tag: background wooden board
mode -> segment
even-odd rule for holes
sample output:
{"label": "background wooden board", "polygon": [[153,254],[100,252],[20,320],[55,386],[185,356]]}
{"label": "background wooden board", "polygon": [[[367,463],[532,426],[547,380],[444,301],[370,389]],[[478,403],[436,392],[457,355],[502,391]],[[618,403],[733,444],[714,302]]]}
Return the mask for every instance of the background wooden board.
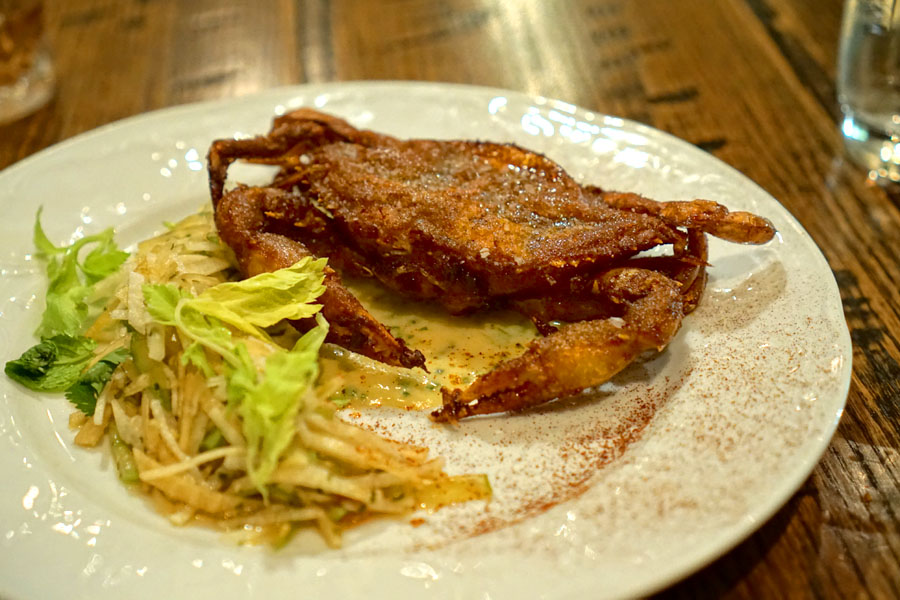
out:
{"label": "background wooden board", "polygon": [[59,73],[58,93],[51,104],[20,122],[0,127],[0,169],[58,141],[114,120],[169,105],[241,95],[277,85],[360,79],[415,79],[488,85],[554,97],[597,111],[638,120],[686,139],[742,171],[783,203],[798,218],[824,251],[839,283],[854,344],[854,374],[847,407],[836,436],[818,468],[797,495],[755,535],[709,567],[662,594],[675,597],[720,596],[735,598],[782,597],[900,597],[900,461],[898,457],[900,394],[900,193],[873,185],[864,172],[842,158],[834,80],[841,3],[836,0],[443,0],[225,0],[56,0],[47,3],[47,21]]}

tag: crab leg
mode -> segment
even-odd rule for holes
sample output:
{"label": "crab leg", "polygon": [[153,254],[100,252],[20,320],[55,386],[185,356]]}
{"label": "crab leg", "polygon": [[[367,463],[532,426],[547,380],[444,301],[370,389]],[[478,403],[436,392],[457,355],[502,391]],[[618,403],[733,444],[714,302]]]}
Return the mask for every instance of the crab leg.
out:
{"label": "crab leg", "polygon": [[689,314],[696,308],[704,291],[707,280],[707,273],[708,245],[705,232],[697,229],[689,229],[686,248],[677,251],[675,256],[646,257],[631,259],[625,264],[630,267],[647,269],[660,272],[678,283],[681,287],[684,314]]}
{"label": "crab leg", "polygon": [[[509,304],[532,321],[540,333],[546,336],[557,331],[557,327],[550,323],[556,321],[580,321],[604,319],[621,313],[621,305],[616,303],[615,298],[602,297],[596,293],[595,279],[574,278],[564,288],[536,298],[512,299]],[[706,270],[708,254],[706,235],[699,230],[688,230],[686,247],[674,256],[655,256],[630,259],[621,264],[620,269],[639,269],[657,272],[676,282],[680,289],[684,314],[688,314],[695,309],[704,291],[707,277]]]}
{"label": "crab leg", "polygon": [[586,186],[585,191],[602,201],[610,207],[631,212],[653,215],[659,217],[669,224],[674,226],[700,230],[725,240],[737,243],[761,244],[771,240],[776,231],[771,222],[764,218],[747,212],[731,212],[725,207],[713,201],[703,200],[658,202],[633,193],[615,192],[604,191],[594,186]]}
{"label": "crab leg", "polygon": [[466,389],[442,389],[443,407],[431,414],[434,421],[453,422],[469,416],[524,409],[598,385],[612,377],[645,351],[651,349],[662,350],[679,329],[683,315],[682,285],[658,272],[633,268],[620,268],[603,273],[595,279],[594,293],[621,307],[621,321],[612,319],[582,321],[563,325],[559,330],[533,342],[522,356],[504,362],[480,377]]}
{"label": "crab leg", "polygon": [[221,139],[213,142],[208,153],[208,169],[211,197],[214,209],[223,196],[228,167],[238,159],[256,163],[286,166],[299,163],[302,154],[316,147],[330,142],[353,139],[361,142],[367,134],[353,128],[343,120],[308,109],[299,109],[274,120],[272,128],[268,135],[245,139]]}
{"label": "crab leg", "polygon": [[[272,188],[255,188],[240,186],[224,196],[216,210],[216,223],[221,239],[235,251],[242,274],[249,276],[290,266],[302,258],[313,255],[303,243],[271,231],[273,221],[285,221],[290,224],[296,219],[298,203],[288,193]],[[323,316],[331,323],[327,340],[385,363],[409,368],[424,367],[425,359],[421,352],[408,348],[402,339],[396,338],[378,321],[374,318],[344,286],[338,273],[326,266],[324,283],[325,291],[320,298]]]}

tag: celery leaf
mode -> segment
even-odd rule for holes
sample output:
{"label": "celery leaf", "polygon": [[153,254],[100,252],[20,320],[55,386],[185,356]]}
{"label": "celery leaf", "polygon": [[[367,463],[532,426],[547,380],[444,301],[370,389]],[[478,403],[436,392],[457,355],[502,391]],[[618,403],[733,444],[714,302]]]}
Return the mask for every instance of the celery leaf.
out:
{"label": "celery leaf", "polygon": [[316,380],[319,372],[318,357],[319,349],[328,331],[327,322],[317,314],[317,326],[304,334],[290,351],[273,353],[266,360],[264,370],[258,383],[245,390],[238,411],[243,421],[243,430],[248,444],[248,475],[262,493],[281,455],[291,442],[295,432],[295,420],[302,407],[304,395]]}
{"label": "celery leaf", "polygon": [[[90,315],[91,308],[89,299],[96,283],[116,272],[129,255],[118,249],[113,238],[113,228],[108,229],[100,233],[82,238],[67,246],[56,247],[48,239],[40,223],[41,209],[36,214],[33,239],[38,257],[44,260],[49,283],[46,298],[46,307],[36,334],[42,337],[49,337],[58,334],[74,335],[79,334]],[[90,244],[94,245],[83,261],[78,260],[81,250]]]}
{"label": "celery leaf", "polygon": [[[144,285],[142,289],[148,312],[155,321],[167,325],[173,325],[194,342],[182,357],[208,374],[211,369],[205,355],[206,350],[222,356],[229,406],[241,416],[243,432],[248,444],[248,473],[255,486],[266,496],[266,485],[281,455],[294,437],[296,417],[303,406],[303,398],[318,376],[318,352],[328,330],[328,324],[318,312],[321,306],[313,303],[323,291],[325,261],[306,258],[290,267],[237,282],[222,283],[206,290],[195,298],[171,285]],[[301,319],[316,315],[317,326],[302,336],[290,351],[278,348],[272,343],[264,329],[284,319]],[[254,356],[247,348],[251,337],[266,343],[254,342]]]}
{"label": "celery leaf", "polygon": [[242,281],[223,283],[208,289],[199,295],[192,303],[193,307],[254,336],[257,327],[269,327],[284,319],[302,319],[312,316],[320,309],[320,305],[310,303],[324,291],[323,286],[325,259],[312,260],[308,256],[292,266],[269,273],[263,273]]}

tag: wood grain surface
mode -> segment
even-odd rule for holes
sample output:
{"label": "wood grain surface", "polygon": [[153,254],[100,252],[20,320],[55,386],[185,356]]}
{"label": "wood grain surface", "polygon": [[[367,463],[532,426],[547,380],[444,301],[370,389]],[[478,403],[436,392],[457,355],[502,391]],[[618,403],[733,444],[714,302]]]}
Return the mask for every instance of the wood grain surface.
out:
{"label": "wood grain surface", "polygon": [[710,566],[661,594],[666,597],[900,598],[900,258],[900,193],[874,184],[864,171],[843,159],[835,94],[836,50],[842,7],[839,0],[329,0],[57,0],[47,3],[47,27],[59,72],[58,92],[52,103],[26,119],[0,128],[0,169],[68,137],[124,117],[173,104],[243,95],[276,85],[366,79],[407,79],[459,82],[500,87],[563,99],[593,110],[641,121],[689,141],[745,173],[785,205],[796,216],[825,253],[839,284],[854,345],[854,372],[847,407],[834,440],[809,480],[778,514],[749,539]]}

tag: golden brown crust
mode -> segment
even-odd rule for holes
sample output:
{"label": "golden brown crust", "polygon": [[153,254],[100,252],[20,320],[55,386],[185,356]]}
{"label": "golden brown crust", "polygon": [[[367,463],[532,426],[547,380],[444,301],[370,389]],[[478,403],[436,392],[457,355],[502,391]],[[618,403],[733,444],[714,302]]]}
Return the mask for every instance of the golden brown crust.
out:
{"label": "golden brown crust", "polygon": [[504,411],[517,411],[560,397],[567,396],[604,382],[617,373],[646,350],[663,348],[678,330],[683,316],[680,288],[674,281],[654,271],[630,269],[614,269],[597,278],[596,294],[612,304],[622,306],[621,321],[606,319],[581,321],[565,325],[555,332],[532,343],[524,354],[499,365],[463,390],[442,389],[443,407],[431,414],[435,421],[452,422],[465,417]]}
{"label": "golden brown crust", "polygon": [[[268,137],[215,141],[209,152],[210,188],[223,238],[234,250],[245,274],[276,268],[307,254],[328,257],[332,266],[372,277],[408,297],[436,301],[455,314],[495,305],[511,305],[529,316],[547,337],[534,342],[526,353],[485,374],[465,390],[443,390],[445,406],[433,418],[452,421],[469,415],[520,409],[602,383],[648,348],[662,349],[679,328],[682,316],[695,308],[706,284],[707,233],[740,243],[764,243],[776,232],[768,220],[707,201],[657,202],[638,195],[579,185],[558,165],[546,157],[512,145],[464,141],[404,140],[355,128],[340,119],[305,108],[276,119]],[[372,318],[331,272],[326,281],[325,312],[342,344],[390,364],[423,365],[422,355],[407,348]],[[227,166],[237,158],[281,167],[270,187],[239,187],[223,197]],[[653,257],[638,256],[643,250],[669,245],[672,253]],[[569,322],[559,327],[549,324],[558,320]]]}
{"label": "golden brown crust", "polygon": [[[239,187],[223,197],[216,210],[216,223],[221,239],[234,250],[242,273],[247,277],[287,267],[312,253],[303,243],[283,235],[269,231],[269,220],[273,210],[290,208],[283,201],[284,194],[276,189]],[[396,338],[360,304],[358,300],[344,287],[339,274],[327,266],[324,283],[325,290],[320,298],[323,314],[330,324],[327,340],[388,364],[410,368],[424,367],[425,359],[421,352],[408,348],[403,340]]]}

